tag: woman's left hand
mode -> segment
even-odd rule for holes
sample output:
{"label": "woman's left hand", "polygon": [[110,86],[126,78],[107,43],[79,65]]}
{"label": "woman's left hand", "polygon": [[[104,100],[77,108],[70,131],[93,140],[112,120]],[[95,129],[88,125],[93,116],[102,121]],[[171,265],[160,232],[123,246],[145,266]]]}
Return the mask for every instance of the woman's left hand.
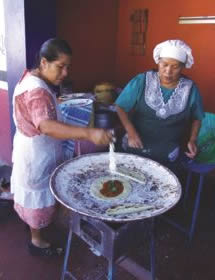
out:
{"label": "woman's left hand", "polygon": [[197,152],[197,146],[195,141],[189,141],[187,145],[188,149],[188,150],[189,151],[184,153],[190,158],[194,158],[196,156]]}

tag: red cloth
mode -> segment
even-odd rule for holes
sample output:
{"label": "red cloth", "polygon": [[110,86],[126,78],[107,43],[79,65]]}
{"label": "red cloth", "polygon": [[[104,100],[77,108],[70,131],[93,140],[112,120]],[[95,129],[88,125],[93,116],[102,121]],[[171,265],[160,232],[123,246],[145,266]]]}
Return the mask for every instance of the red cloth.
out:
{"label": "red cloth", "polygon": [[41,121],[49,119],[56,120],[57,116],[55,108],[54,101],[49,93],[45,89],[41,88],[38,88],[31,91],[27,91],[15,97],[15,113],[17,121],[17,126],[20,131],[25,135],[30,137],[41,134],[38,128]]}
{"label": "red cloth", "polygon": [[14,203],[14,208],[18,214],[20,218],[32,228],[35,229],[40,229],[46,227],[53,221],[53,217],[55,213],[56,209],[56,208],[55,204],[54,206],[47,207],[40,209],[33,209],[25,208],[20,205],[16,203]]}

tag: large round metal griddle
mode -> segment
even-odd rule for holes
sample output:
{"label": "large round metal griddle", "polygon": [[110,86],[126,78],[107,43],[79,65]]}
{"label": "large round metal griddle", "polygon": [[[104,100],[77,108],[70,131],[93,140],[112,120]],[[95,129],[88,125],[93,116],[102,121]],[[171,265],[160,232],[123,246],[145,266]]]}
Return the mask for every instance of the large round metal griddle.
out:
{"label": "large round metal griddle", "polygon": [[156,162],[146,158],[130,154],[116,153],[116,160],[117,168],[128,171],[129,175],[137,173],[145,178],[145,183],[141,184],[128,178],[114,175],[113,179],[118,179],[127,180],[130,187],[128,192],[125,196],[121,196],[106,200],[98,198],[92,194],[92,188],[102,177],[110,176],[109,165],[109,153],[99,153],[84,155],[65,162],[55,169],[50,180],[50,187],[53,194],[58,201],[68,208],[81,214],[106,221],[119,222],[133,221],[156,216],[165,212],[171,208],[179,201],[181,194],[181,186],[176,176],[168,169]]}

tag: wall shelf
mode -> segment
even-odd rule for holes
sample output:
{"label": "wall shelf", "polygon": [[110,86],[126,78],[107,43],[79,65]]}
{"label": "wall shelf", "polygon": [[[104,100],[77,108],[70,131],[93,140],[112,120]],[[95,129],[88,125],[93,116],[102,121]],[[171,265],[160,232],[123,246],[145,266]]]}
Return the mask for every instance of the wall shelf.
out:
{"label": "wall shelf", "polygon": [[145,55],[146,43],[146,37],[148,21],[148,10],[146,9],[137,9],[131,14],[130,18],[131,26],[131,33],[130,50],[130,54],[133,55],[137,56],[140,55]]}

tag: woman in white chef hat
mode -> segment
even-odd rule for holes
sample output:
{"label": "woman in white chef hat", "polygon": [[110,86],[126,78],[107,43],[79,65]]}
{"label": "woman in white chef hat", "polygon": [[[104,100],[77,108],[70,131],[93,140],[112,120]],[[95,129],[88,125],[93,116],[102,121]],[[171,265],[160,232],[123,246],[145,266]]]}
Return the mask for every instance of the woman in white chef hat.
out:
{"label": "woman in white chef hat", "polygon": [[[155,63],[158,65],[158,70],[147,71],[136,76],[127,84],[116,101],[118,115],[127,133],[125,139],[128,141],[123,141],[123,149],[128,152],[137,154],[151,158],[169,167],[175,162],[176,163],[180,153],[186,125],[191,122],[191,127],[186,145],[186,155],[191,158],[195,157],[197,150],[196,141],[199,129],[204,115],[201,97],[198,89],[193,81],[181,74],[184,68],[190,68],[194,62],[191,48],[184,42],[180,40],[168,40],[158,44],[154,49],[153,54]],[[132,111],[132,116],[128,113]]]}

